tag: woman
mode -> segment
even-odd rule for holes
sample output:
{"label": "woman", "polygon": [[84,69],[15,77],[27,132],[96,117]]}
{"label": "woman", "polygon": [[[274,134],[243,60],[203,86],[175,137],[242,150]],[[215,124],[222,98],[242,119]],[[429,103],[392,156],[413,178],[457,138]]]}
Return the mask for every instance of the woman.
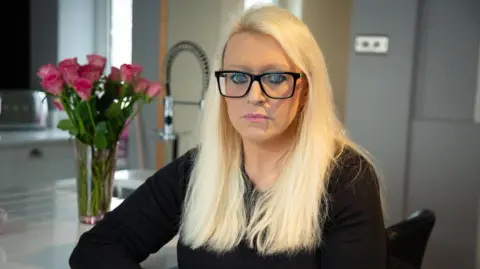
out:
{"label": "woman", "polygon": [[285,10],[270,5],[247,11],[233,28],[224,47],[220,63],[222,68],[215,73],[219,88],[207,93],[200,145],[158,171],[117,208],[110,213],[90,231],[82,235],[70,259],[72,269],[83,268],[140,268],[138,264],[179,234],[178,261],[179,269],[222,268],[276,269],[280,268],[325,269],[384,269],[386,264],[385,235],[378,184],[373,167],[358,147],[345,136],[341,125],[335,116],[332,95],[322,54],[312,35],[304,24]]}

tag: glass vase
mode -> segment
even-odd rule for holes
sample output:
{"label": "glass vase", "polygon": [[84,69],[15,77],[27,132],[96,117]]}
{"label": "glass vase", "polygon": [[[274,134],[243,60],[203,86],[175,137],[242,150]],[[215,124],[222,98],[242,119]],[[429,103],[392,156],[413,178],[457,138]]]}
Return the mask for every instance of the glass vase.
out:
{"label": "glass vase", "polygon": [[110,210],[111,201],[113,193],[114,177],[116,166],[116,156],[117,146],[110,149],[98,149],[94,146],[85,144],[75,139],[76,178],[79,221],[82,223],[87,224],[95,224],[103,218],[105,214]]}

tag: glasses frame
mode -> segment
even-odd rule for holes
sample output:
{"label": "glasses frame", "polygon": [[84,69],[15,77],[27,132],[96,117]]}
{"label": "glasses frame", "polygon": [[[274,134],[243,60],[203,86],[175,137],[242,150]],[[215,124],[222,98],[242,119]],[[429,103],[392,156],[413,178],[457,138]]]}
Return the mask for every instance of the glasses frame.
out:
{"label": "glasses frame", "polygon": [[[230,98],[242,98],[248,95],[254,82],[257,81],[259,84],[262,92],[268,97],[272,99],[288,99],[294,96],[297,82],[302,76],[302,73],[294,72],[268,72],[256,75],[241,71],[233,70],[220,70],[214,72],[217,82],[218,89],[220,93],[223,97]],[[285,97],[273,97],[268,94],[264,88],[263,84],[261,80],[264,76],[273,74],[290,75],[293,77],[293,84],[291,94]],[[246,75],[250,77],[250,83],[244,95],[238,96],[231,96],[223,94],[221,90],[220,78],[223,74],[227,74],[230,73],[238,73]]]}

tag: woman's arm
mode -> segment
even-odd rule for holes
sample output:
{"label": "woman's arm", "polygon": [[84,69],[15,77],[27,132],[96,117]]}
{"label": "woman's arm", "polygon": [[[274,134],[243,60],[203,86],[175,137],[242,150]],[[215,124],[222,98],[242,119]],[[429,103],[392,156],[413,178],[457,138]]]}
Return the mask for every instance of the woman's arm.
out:
{"label": "woman's arm", "polygon": [[349,157],[334,174],[330,183],[331,190],[330,197],[331,201],[330,216],[327,222],[322,253],[322,269],[385,269],[387,262],[386,239],[378,180],[374,170],[362,157],[357,155],[353,157]]}
{"label": "woman's arm", "polygon": [[140,268],[139,263],[146,259],[149,255],[156,252],[176,235],[180,219],[182,205],[188,179],[188,174],[192,165],[192,153],[191,151],[158,171],[143,184],[122,203],[89,231],[82,235],[69,260],[70,268],[75,269],[135,269]]}

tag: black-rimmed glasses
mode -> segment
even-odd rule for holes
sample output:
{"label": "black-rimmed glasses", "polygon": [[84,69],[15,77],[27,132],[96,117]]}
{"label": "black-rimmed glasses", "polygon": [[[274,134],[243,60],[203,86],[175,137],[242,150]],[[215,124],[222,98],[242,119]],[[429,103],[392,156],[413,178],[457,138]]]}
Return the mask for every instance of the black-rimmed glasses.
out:
{"label": "black-rimmed glasses", "polygon": [[215,75],[217,79],[218,87],[221,95],[230,98],[241,98],[246,96],[249,92],[254,81],[258,82],[263,93],[270,98],[275,99],[287,99],[292,97],[294,93],[297,80],[301,77],[301,73],[289,72],[271,72],[255,75],[246,72],[238,71],[225,70],[223,71],[216,71]]}

